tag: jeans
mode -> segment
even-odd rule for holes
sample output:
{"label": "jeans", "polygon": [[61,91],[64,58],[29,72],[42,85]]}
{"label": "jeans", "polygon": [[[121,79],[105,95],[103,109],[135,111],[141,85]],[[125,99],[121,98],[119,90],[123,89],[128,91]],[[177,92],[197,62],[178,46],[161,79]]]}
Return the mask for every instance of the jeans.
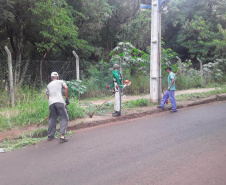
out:
{"label": "jeans", "polygon": [[166,92],[163,97],[161,103],[161,107],[164,108],[165,104],[169,97],[172,106],[172,110],[176,112],[177,112],[176,103],[174,92],[176,91],[173,90],[170,90],[166,91]]}

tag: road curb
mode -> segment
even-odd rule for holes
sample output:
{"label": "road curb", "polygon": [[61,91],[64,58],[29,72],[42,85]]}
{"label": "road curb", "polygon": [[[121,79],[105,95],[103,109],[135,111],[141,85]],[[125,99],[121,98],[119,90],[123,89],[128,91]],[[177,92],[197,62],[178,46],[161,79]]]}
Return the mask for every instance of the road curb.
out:
{"label": "road curb", "polygon": [[[122,121],[137,118],[145,116],[150,115],[157,113],[169,111],[172,108],[168,107],[164,109],[164,111],[160,109],[155,109],[141,112],[137,113],[132,113],[124,115],[121,116],[116,118],[114,117],[109,118],[102,120],[88,121],[84,123],[75,124],[75,125],[68,126],[68,130],[76,130],[91,127],[95,126],[109,123],[117,121]],[[217,95],[216,95],[206,98],[200,99],[202,100],[197,100],[193,102],[186,103],[182,105],[181,104],[176,107],[179,109],[181,109],[199,105],[205,104],[213,102],[226,100],[226,93],[223,94]]]}

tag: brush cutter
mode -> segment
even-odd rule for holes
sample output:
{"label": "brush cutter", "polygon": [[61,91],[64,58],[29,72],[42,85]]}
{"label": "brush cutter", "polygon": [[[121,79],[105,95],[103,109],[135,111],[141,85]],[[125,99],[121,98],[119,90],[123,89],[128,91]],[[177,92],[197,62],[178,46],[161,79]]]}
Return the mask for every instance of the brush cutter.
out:
{"label": "brush cutter", "polygon": [[[109,92],[113,92],[112,96],[108,99],[102,104],[95,109],[94,112],[92,112],[89,116],[89,118],[92,118],[95,112],[100,108],[106,103],[114,96],[115,92],[119,92],[117,91],[111,91]],[[131,85],[131,81],[127,80],[125,80],[124,83],[123,89],[124,88]],[[106,84],[106,88],[109,89],[110,87],[110,86]]]}
{"label": "brush cutter", "polygon": [[125,80],[124,83],[124,87],[129,86],[131,85],[131,81],[127,80]]}
{"label": "brush cutter", "polygon": [[89,118],[92,118],[95,112],[100,108],[111,99],[112,99],[113,95],[114,97],[114,92],[109,99],[108,99],[94,110],[89,116]]}

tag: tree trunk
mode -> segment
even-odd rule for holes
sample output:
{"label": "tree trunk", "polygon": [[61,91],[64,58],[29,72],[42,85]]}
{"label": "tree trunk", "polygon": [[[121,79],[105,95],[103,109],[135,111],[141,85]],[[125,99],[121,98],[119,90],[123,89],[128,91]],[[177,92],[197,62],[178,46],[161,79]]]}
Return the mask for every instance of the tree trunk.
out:
{"label": "tree trunk", "polygon": [[43,71],[42,70],[43,62],[47,54],[47,51],[43,56],[43,57],[40,61],[40,81],[42,87],[43,85]]}
{"label": "tree trunk", "polygon": [[23,27],[22,22],[19,28],[19,32],[16,44],[16,59],[15,74],[15,80],[14,78],[15,84],[14,84],[16,88],[18,81],[19,83],[20,76],[21,62],[22,58],[23,44]]}
{"label": "tree trunk", "polygon": [[22,72],[21,78],[19,84],[19,86],[22,86],[23,84],[24,79],[29,65],[30,60],[27,60],[25,65],[23,69],[23,74]]}
{"label": "tree trunk", "polygon": [[9,74],[10,90],[10,97],[11,105],[13,106],[15,105],[14,90],[13,79],[12,64],[12,56],[10,51],[6,45],[5,48],[6,53],[7,51],[8,57],[8,66]]}

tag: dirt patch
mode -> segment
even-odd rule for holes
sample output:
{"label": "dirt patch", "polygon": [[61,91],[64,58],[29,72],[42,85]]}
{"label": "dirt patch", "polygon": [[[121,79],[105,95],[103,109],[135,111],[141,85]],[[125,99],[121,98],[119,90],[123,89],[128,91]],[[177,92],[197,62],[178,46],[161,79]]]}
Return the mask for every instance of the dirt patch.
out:
{"label": "dirt patch", "polygon": [[[8,138],[6,139],[13,139],[19,137],[21,135],[25,135],[36,130],[38,127],[35,126],[37,125],[28,125],[30,126],[19,127],[21,128],[8,129],[4,131],[0,132],[0,141],[1,143],[4,139]],[[42,126],[38,128],[42,129],[40,128],[46,128],[46,126]]]}

